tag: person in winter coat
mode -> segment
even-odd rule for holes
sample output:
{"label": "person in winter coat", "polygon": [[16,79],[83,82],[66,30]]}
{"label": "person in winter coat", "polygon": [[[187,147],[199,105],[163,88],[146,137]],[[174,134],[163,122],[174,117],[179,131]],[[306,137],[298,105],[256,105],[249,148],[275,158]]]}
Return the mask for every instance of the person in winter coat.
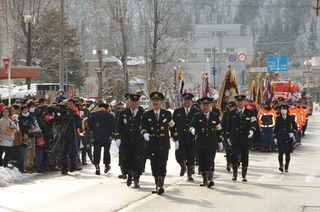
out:
{"label": "person in winter coat", "polygon": [[94,111],[90,114],[88,119],[87,122],[89,127],[92,132],[93,130],[93,136],[92,134],[94,149],[94,162],[96,169],[96,175],[100,175],[100,168],[101,148],[104,147],[104,158],[103,163],[105,164],[105,168],[104,173],[107,173],[110,169],[110,151],[109,153],[112,137],[113,127],[115,119],[113,115],[111,113],[107,112],[109,105],[103,103],[99,105],[99,109],[98,111]]}
{"label": "person in winter coat", "polygon": [[2,136],[2,138],[0,144],[1,146],[5,146],[5,155],[3,163],[4,168],[5,167],[7,167],[9,162],[11,159],[13,155],[13,151],[12,147],[14,138],[14,135],[16,131],[16,126],[13,125],[11,118],[10,120],[11,112],[11,111],[9,107],[5,107],[1,110],[0,129]]}
{"label": "person in winter coat", "polygon": [[62,89],[61,88],[58,92],[56,98],[55,96],[55,101],[53,102],[58,103],[60,103],[63,99],[67,99],[67,98],[64,94],[64,90]]}
{"label": "person in winter coat", "polygon": [[292,144],[294,135],[296,132],[298,128],[293,115],[289,115],[289,107],[287,104],[283,104],[278,107],[280,114],[281,115],[277,116],[274,130],[274,142],[277,143],[278,147],[279,155],[278,153],[279,169],[282,173],[284,171],[283,166],[283,154],[285,154],[285,172],[288,172],[289,165],[290,159],[290,153],[292,152],[293,148]]}

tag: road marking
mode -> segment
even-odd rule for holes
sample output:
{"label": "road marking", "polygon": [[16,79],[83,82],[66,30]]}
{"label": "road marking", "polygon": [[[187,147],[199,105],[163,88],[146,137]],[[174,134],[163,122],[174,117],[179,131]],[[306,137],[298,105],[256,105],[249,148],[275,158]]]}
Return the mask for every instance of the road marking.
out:
{"label": "road marking", "polygon": [[320,181],[320,178],[316,176],[312,175],[307,175],[306,178],[305,182],[316,182]]}
{"label": "road marking", "polygon": [[259,179],[261,181],[282,181],[282,179],[284,176],[285,175],[273,174],[266,174],[262,175]]}

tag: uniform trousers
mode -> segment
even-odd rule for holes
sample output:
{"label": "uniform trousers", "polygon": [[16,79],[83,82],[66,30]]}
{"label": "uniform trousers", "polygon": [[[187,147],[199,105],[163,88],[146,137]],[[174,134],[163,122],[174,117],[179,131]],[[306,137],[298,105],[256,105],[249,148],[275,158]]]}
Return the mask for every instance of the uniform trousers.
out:
{"label": "uniform trousers", "polygon": [[233,166],[234,166],[238,165],[239,159],[239,155],[241,155],[241,160],[243,169],[248,167],[249,151],[249,145],[247,144],[235,144],[235,142],[233,142],[232,145],[232,160]]}
{"label": "uniform trousers", "polygon": [[168,156],[169,151],[159,151],[155,152],[149,152],[149,155],[151,163],[152,174],[155,178],[160,177],[165,177],[166,175],[167,170],[166,169],[167,164]]}
{"label": "uniform trousers", "polygon": [[175,151],[175,154],[176,160],[179,164],[183,164],[185,160],[186,161],[186,165],[189,166],[194,166],[195,156],[195,144],[181,144],[179,147],[179,149]]}
{"label": "uniform trousers", "polygon": [[124,174],[128,174],[128,171],[131,171],[136,174],[140,175],[142,174],[143,166],[143,162],[144,148],[132,146],[122,147],[122,169],[124,173]]}
{"label": "uniform trousers", "polygon": [[65,146],[61,146],[62,150],[62,168],[63,170],[67,170],[68,168],[68,156],[72,163],[75,163],[76,161],[76,142],[73,140],[67,140],[63,142],[60,144]]}
{"label": "uniform trousers", "polygon": [[105,165],[109,165],[111,160],[110,157],[110,147],[111,143],[107,142],[94,142],[94,164],[99,166],[101,157],[101,152],[102,146],[104,149],[104,153],[103,162]]}
{"label": "uniform trousers", "polygon": [[214,161],[216,154],[216,149],[197,149],[198,154],[199,166],[200,171],[203,173],[211,171],[214,171]]}

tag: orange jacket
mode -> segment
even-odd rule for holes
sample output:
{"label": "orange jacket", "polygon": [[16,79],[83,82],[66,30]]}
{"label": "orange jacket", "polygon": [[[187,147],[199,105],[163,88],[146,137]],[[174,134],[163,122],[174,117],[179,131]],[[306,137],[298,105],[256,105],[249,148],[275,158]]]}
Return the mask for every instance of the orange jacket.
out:
{"label": "orange jacket", "polygon": [[295,120],[298,127],[298,131],[301,131],[302,130],[303,116],[301,112],[301,109],[299,108],[290,108],[292,107],[289,108],[290,114],[290,115],[294,115],[295,116]]}
{"label": "orange jacket", "polygon": [[309,109],[307,108],[303,109],[305,108],[301,108],[301,109],[303,116],[303,124],[306,124],[308,119]]}
{"label": "orange jacket", "polygon": [[[275,126],[275,122],[277,115],[274,109],[268,110],[264,109],[263,111],[259,110],[258,113],[257,117],[258,121],[259,128],[260,127],[273,127]],[[268,120],[268,124],[264,124],[263,121],[264,117],[267,117],[268,115],[271,119]]]}

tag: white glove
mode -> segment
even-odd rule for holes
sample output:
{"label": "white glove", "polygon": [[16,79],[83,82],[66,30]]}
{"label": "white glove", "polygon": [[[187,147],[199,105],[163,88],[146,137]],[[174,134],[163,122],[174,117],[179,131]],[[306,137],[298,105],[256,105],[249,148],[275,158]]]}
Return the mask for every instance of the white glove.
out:
{"label": "white glove", "polygon": [[277,139],[275,137],[274,142],[276,145],[277,143]]}
{"label": "white glove", "polygon": [[232,146],[231,141],[230,143],[230,138],[228,138],[227,141],[230,146]]}
{"label": "white glove", "polygon": [[179,148],[179,141],[175,141],[175,150],[178,150]]}
{"label": "white glove", "polygon": [[118,148],[119,148],[119,147],[121,143],[121,139],[116,139],[116,141],[115,141]]}
{"label": "white glove", "polygon": [[147,141],[151,140],[150,139],[150,134],[149,133],[145,133],[144,135],[144,139]]}
{"label": "white glove", "polygon": [[221,138],[222,142],[224,141],[224,137]]}
{"label": "white glove", "polygon": [[288,133],[290,138],[291,138],[295,135],[293,133]]}
{"label": "white glove", "polygon": [[195,129],[193,129],[190,131],[192,134],[193,135],[195,135]]}
{"label": "white glove", "polygon": [[221,142],[217,143],[219,144],[219,152],[222,152],[223,148],[223,143]]}
{"label": "white glove", "polygon": [[249,132],[248,138],[251,138],[253,135],[253,131],[251,129]]}

